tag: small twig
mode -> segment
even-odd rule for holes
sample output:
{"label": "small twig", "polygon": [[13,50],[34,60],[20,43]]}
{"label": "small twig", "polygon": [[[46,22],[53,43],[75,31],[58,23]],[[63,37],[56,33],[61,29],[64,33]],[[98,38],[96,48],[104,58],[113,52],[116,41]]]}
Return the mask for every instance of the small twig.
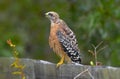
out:
{"label": "small twig", "polygon": [[92,46],[94,49],[94,55],[95,59],[95,63],[96,67],[97,65],[98,60],[97,62],[97,56],[98,52],[99,52],[105,48],[105,47],[102,48],[97,51],[97,49],[103,42],[102,40],[96,47],[93,43]]}
{"label": "small twig", "polygon": [[102,40],[96,47],[96,50],[103,42]]}
{"label": "small twig", "polygon": [[94,44],[91,45],[93,46],[91,47],[96,48]]}
{"label": "small twig", "polygon": [[107,45],[103,47],[97,51],[98,53],[107,47]]}
{"label": "small twig", "polygon": [[95,55],[93,51],[92,50],[88,50],[88,52],[89,52],[94,56]]}
{"label": "small twig", "polygon": [[94,79],[94,78],[90,72],[88,67],[87,69],[86,69],[80,73],[76,76],[73,78],[76,79],[82,75],[83,74],[87,72],[88,72],[88,73],[92,79]]}
{"label": "small twig", "polygon": [[101,43],[100,43],[96,46],[92,44],[92,45],[94,49],[94,53],[95,61],[95,65],[97,65],[96,61],[97,63],[97,51],[96,51],[98,47],[98,45],[99,47]]}
{"label": "small twig", "polygon": [[88,73],[92,79],[94,79],[94,77],[90,72],[89,70]]}
{"label": "small twig", "polygon": [[81,73],[74,77],[74,79],[76,79],[89,70],[87,69],[81,72]]}

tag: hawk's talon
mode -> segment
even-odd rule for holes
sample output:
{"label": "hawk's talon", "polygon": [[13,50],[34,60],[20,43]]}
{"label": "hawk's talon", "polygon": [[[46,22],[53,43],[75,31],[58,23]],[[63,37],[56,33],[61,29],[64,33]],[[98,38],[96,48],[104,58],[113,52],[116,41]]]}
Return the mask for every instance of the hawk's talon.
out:
{"label": "hawk's talon", "polygon": [[63,64],[64,63],[57,63],[56,67],[58,68],[59,66]]}
{"label": "hawk's talon", "polygon": [[57,68],[64,63],[64,55],[59,62],[58,62],[56,66]]}

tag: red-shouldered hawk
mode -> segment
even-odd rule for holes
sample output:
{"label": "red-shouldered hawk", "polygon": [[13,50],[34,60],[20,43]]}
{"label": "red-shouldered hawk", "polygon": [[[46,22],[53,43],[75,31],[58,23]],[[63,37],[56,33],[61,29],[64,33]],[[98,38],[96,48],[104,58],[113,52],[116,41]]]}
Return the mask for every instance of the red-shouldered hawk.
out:
{"label": "red-shouldered hawk", "polygon": [[80,52],[78,46],[78,45],[75,34],[73,32],[66,24],[63,20],[60,19],[58,14],[56,12],[50,11],[52,12],[48,12],[45,14],[47,18],[51,21],[50,33],[49,40],[49,44],[51,48],[52,48],[55,53],[61,57],[61,60],[57,63],[57,67],[61,65],[62,63],[63,65],[64,60],[68,62],[73,62],[81,64],[79,63],[81,63]]}

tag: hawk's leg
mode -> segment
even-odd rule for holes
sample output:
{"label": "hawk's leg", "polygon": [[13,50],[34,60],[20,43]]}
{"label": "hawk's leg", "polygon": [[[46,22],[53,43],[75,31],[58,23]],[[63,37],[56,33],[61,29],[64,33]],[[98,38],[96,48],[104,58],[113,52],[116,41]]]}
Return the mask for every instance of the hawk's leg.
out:
{"label": "hawk's leg", "polygon": [[57,64],[57,68],[58,67],[63,64],[64,60],[65,57],[63,55],[61,59]]}

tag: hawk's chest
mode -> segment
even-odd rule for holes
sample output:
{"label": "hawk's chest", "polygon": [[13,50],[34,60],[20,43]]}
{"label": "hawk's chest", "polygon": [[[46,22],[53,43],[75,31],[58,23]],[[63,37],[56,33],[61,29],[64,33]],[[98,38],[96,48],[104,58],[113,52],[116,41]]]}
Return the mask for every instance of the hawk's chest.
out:
{"label": "hawk's chest", "polygon": [[50,30],[49,43],[50,47],[52,48],[56,48],[56,46],[59,46],[59,41],[57,37],[57,32],[59,28],[60,28],[58,24],[51,24]]}
{"label": "hawk's chest", "polygon": [[59,28],[59,25],[57,24],[52,24],[51,26],[49,39],[52,41],[53,39],[53,41],[56,40],[57,40],[57,32]]}

